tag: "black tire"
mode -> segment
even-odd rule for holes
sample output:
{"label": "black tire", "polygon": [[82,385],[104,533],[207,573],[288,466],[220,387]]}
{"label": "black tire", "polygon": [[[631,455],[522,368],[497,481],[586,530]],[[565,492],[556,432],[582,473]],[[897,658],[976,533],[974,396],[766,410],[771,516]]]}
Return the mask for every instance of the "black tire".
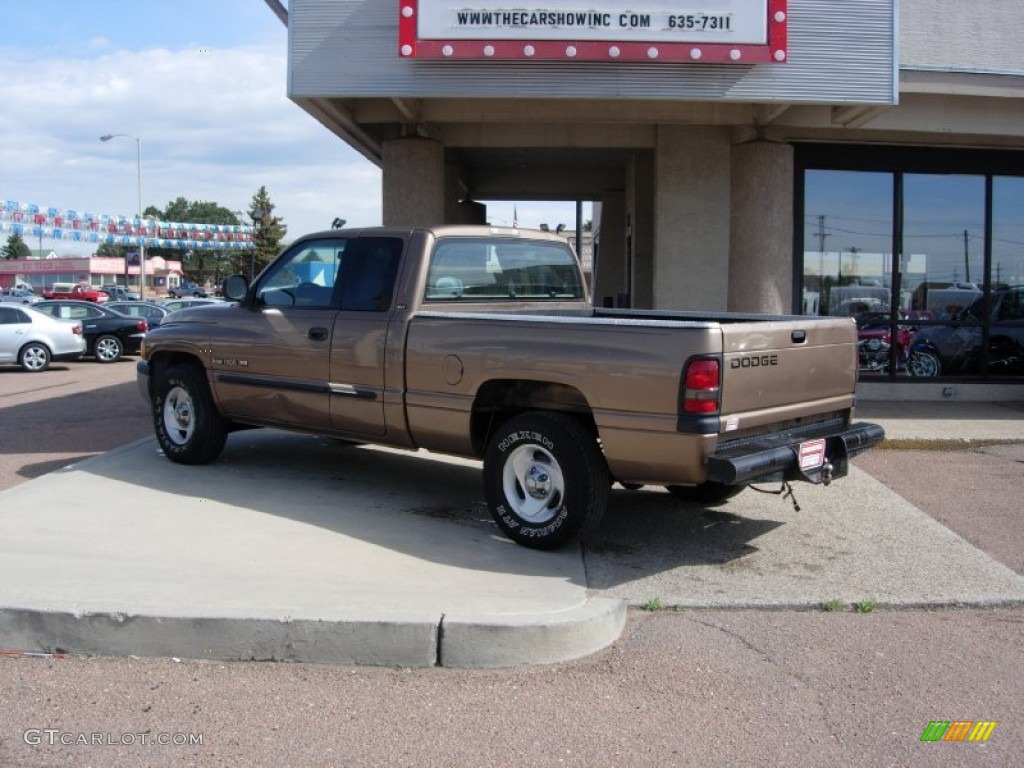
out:
{"label": "black tire", "polygon": [[607,505],[611,483],[608,468],[595,436],[577,421],[560,413],[535,412],[517,416],[504,423],[492,436],[484,460],[483,472],[486,498],[493,518],[501,530],[516,543],[535,549],[549,550],[562,546],[577,537],[589,534],[599,525]]}
{"label": "black tire", "polygon": [[710,481],[693,486],[669,485],[665,488],[676,497],[686,501],[706,505],[713,505],[722,503],[740,493],[747,486],[743,485],[732,486]]}
{"label": "black tire", "polygon": [[166,456],[174,462],[184,464],[203,464],[214,460],[224,448],[230,423],[217,411],[202,369],[191,365],[174,365],[157,373],[153,385],[152,412],[156,437]]}
{"label": "black tire", "polygon": [[95,341],[93,345],[93,355],[96,361],[100,363],[112,363],[117,361],[122,357],[123,351],[123,344],[116,336],[110,335],[101,335]]}
{"label": "black tire", "polygon": [[21,348],[18,357],[18,364],[27,372],[35,373],[44,371],[49,367],[51,360],[51,354],[49,348],[44,344],[37,342],[30,342]]}

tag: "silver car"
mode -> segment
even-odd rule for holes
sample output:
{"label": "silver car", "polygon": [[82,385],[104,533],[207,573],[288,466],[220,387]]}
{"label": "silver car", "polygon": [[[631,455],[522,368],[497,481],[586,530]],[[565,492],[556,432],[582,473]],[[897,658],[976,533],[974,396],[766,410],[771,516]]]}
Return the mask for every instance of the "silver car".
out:
{"label": "silver car", "polygon": [[44,371],[52,361],[76,360],[86,352],[86,343],[81,322],[57,319],[24,305],[0,304],[0,364],[17,364],[30,373]]}
{"label": "silver car", "polygon": [[42,298],[27,290],[14,288],[16,289],[10,289],[0,290],[0,302],[20,304],[32,304],[43,300]]}

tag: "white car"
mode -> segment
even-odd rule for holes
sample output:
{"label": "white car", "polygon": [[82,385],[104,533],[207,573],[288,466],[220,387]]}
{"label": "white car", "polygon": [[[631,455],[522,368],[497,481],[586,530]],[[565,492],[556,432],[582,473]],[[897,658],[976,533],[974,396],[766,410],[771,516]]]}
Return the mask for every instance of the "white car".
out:
{"label": "white car", "polygon": [[52,361],[76,360],[86,352],[86,342],[81,321],[74,321],[57,319],[26,306],[5,303],[0,305],[0,364],[17,364],[30,373],[44,371]]}
{"label": "white car", "polygon": [[0,290],[0,302],[6,302],[20,304],[30,304],[42,301],[42,298],[37,296],[30,291],[15,288],[11,289]]}

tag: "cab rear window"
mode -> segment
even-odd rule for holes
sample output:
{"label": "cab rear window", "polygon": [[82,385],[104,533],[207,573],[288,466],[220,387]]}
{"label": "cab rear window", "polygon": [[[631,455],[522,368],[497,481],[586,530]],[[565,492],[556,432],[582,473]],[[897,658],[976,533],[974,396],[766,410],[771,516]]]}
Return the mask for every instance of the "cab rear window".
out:
{"label": "cab rear window", "polygon": [[441,238],[435,245],[428,273],[425,302],[476,301],[507,301],[512,300],[533,301],[583,299],[584,292],[575,255],[568,246],[557,242],[519,241],[511,239],[477,238]]}

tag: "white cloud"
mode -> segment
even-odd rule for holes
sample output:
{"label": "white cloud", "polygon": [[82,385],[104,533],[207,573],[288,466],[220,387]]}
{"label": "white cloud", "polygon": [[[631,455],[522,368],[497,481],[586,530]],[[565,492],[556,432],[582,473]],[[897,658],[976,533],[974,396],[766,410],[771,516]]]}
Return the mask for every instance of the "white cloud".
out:
{"label": "white cloud", "polygon": [[[254,193],[264,184],[293,237],[326,226],[338,215],[353,225],[380,224],[380,171],[286,98],[286,53],[276,47],[251,46],[207,51],[154,48],[138,52],[116,51],[89,58],[48,58],[26,64],[0,55],[0,169],[0,198],[46,206],[120,215],[134,214],[137,206],[135,142],[122,138],[100,143],[99,135],[118,132],[142,139],[143,204],[162,207],[179,196],[192,200],[212,200],[230,209],[246,210]],[[59,243],[61,252],[80,251],[80,244]]]}

